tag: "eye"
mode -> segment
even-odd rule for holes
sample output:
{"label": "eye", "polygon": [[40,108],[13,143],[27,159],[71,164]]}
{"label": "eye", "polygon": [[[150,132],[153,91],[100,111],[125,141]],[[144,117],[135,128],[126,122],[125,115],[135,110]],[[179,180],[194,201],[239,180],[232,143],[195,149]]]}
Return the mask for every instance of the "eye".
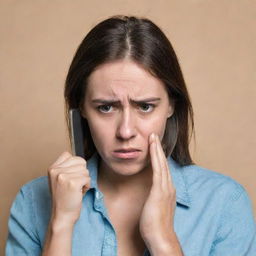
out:
{"label": "eye", "polygon": [[141,108],[143,112],[149,112],[153,111],[153,110],[155,106],[154,104],[144,103],[143,102],[140,106],[140,108]]}
{"label": "eye", "polygon": [[96,108],[101,112],[105,113],[109,113],[111,111],[109,111],[112,106],[110,105],[101,105]]}

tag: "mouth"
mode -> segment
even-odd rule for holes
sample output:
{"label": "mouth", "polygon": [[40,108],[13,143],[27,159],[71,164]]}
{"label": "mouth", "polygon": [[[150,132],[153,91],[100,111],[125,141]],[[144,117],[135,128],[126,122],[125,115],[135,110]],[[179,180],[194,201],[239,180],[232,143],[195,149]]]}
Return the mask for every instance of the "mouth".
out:
{"label": "mouth", "polygon": [[141,150],[132,148],[127,148],[129,149],[120,149],[113,151],[113,155],[115,158],[124,159],[134,159],[138,158],[141,153]]}

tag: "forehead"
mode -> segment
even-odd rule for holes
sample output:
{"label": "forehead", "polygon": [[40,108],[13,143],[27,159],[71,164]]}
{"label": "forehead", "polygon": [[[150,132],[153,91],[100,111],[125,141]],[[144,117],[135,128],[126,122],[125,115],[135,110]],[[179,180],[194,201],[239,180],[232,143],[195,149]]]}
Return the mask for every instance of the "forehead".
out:
{"label": "forehead", "polygon": [[130,60],[120,60],[122,61],[117,61],[103,64],[96,68],[91,74],[89,78],[86,90],[86,94],[90,97],[99,96],[114,96],[119,98],[128,96],[133,97],[156,96],[156,95],[161,96],[166,94],[165,87],[162,81],[153,76],[140,65]]}

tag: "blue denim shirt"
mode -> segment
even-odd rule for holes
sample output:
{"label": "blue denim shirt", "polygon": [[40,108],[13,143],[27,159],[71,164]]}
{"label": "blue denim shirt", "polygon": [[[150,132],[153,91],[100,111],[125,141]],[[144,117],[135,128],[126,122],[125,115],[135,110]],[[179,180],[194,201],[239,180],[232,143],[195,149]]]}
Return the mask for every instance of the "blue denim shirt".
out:
{"label": "blue denim shirt", "polygon": [[[171,175],[176,191],[176,207],[174,219],[174,228],[185,256],[256,256],[256,227],[253,215],[252,204],[245,189],[238,183],[229,177],[213,171],[194,165],[182,167],[169,157],[168,162]],[[51,198],[49,190],[47,175],[31,181],[22,187],[12,205],[8,224],[9,232],[6,247],[6,256],[20,256],[24,255],[35,256],[41,254],[51,213]],[[75,225],[72,239],[72,256],[112,256],[117,255],[117,237],[113,226],[108,216],[107,210],[104,204],[104,196],[97,186],[97,171],[99,156],[95,153],[92,158],[87,161],[87,166],[91,179],[91,187],[84,196],[80,218]],[[144,256],[151,254],[146,249]]]}

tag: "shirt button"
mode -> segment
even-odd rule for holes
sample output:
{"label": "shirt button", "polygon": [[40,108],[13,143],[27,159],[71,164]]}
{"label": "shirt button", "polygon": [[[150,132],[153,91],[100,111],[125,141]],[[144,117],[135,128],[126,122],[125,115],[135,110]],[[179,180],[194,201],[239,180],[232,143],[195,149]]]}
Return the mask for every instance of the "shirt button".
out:
{"label": "shirt button", "polygon": [[97,199],[101,198],[101,193],[98,191],[96,191],[96,197]]}

